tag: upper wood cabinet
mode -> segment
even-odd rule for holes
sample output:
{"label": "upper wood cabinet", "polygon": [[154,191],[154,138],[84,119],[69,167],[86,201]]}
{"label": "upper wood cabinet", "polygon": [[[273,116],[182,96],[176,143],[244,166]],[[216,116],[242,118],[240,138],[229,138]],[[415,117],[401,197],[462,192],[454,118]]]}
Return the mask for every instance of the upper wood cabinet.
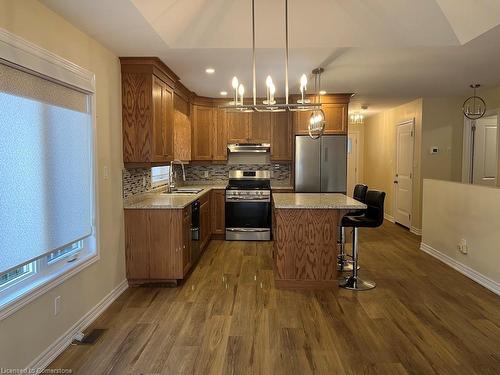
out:
{"label": "upper wood cabinet", "polygon": [[174,155],[174,142],[173,125],[174,119],[173,100],[174,92],[166,77],[162,77],[150,64],[141,64],[134,60],[133,64],[127,63],[127,59],[122,59],[122,103],[123,159],[125,164],[132,163],[146,164],[150,163],[165,164],[172,160]]}
{"label": "upper wood cabinet", "polygon": [[174,158],[183,161],[191,161],[191,129],[190,108],[190,104],[176,93],[174,96]]}
{"label": "upper wood cabinet", "polygon": [[193,137],[192,139],[193,151],[192,160],[212,160],[212,148],[213,144],[212,135],[214,127],[214,114],[215,110],[211,106],[199,105],[196,104],[192,106],[193,113],[192,132]]}
{"label": "upper wood cabinet", "polygon": [[290,161],[293,159],[292,150],[293,141],[292,136],[292,121],[290,112],[277,112],[271,114],[271,127],[270,125],[271,133],[271,160],[282,161]]}
{"label": "upper wood cabinet", "polygon": [[249,128],[248,143],[269,143],[271,139],[271,120],[272,114],[268,112],[253,112],[251,118],[251,122]]}
{"label": "upper wood cabinet", "polygon": [[215,121],[214,130],[212,134],[212,160],[216,161],[220,161],[227,160],[227,114],[225,110],[217,108],[218,109],[214,109],[215,113]]}
{"label": "upper wood cabinet", "polygon": [[[348,128],[348,106],[350,95],[348,94],[334,94],[330,95],[321,96],[322,108],[325,114],[325,121],[326,121],[324,134],[330,135],[333,134],[347,134]],[[311,113],[309,110],[304,112],[294,112],[293,116],[294,134],[308,134],[308,124]]]}
{"label": "upper wood cabinet", "polygon": [[227,141],[229,143],[247,143],[249,138],[250,132],[251,113],[229,112],[226,113],[227,119],[227,134],[228,132]]}

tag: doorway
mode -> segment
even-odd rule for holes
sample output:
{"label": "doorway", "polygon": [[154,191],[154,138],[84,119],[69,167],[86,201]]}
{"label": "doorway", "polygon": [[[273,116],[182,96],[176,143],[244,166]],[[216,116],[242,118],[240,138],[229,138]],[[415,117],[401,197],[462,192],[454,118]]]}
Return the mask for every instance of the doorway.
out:
{"label": "doorway", "polygon": [[396,159],[394,185],[394,221],[410,229],[411,223],[412,199],[413,185],[412,187],[413,175],[414,141],[414,119],[401,123],[396,126]]}
{"label": "doorway", "polygon": [[477,120],[464,119],[463,157],[462,164],[462,182],[486,186],[497,186],[498,176],[498,149],[500,133],[498,129],[500,125],[500,109],[494,109],[486,112],[485,116]]}
{"label": "doorway", "polygon": [[347,158],[347,195],[352,196],[353,191],[354,187],[359,181],[359,132],[350,132],[348,135]]}

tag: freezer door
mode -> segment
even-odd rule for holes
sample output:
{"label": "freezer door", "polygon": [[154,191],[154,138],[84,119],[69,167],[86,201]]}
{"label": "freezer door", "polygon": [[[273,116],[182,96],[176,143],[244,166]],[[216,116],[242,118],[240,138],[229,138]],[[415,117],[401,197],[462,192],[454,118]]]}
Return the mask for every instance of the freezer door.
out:
{"label": "freezer door", "polygon": [[347,176],[347,136],[321,136],[321,141],[321,192],[332,192],[345,193],[347,188],[346,186]]}
{"label": "freezer door", "polygon": [[321,184],[320,171],[320,149],[321,143],[320,139],[315,140],[307,136],[297,136],[295,140],[295,192],[319,192]]}

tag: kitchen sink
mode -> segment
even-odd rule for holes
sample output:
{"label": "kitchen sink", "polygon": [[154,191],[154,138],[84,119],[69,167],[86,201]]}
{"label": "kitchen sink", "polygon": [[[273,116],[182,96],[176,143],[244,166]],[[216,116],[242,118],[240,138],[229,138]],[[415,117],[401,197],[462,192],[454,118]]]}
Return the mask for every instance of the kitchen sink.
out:
{"label": "kitchen sink", "polygon": [[172,195],[179,195],[177,194],[184,195],[195,195],[203,191],[203,188],[175,188],[170,192],[164,192],[161,194]]}

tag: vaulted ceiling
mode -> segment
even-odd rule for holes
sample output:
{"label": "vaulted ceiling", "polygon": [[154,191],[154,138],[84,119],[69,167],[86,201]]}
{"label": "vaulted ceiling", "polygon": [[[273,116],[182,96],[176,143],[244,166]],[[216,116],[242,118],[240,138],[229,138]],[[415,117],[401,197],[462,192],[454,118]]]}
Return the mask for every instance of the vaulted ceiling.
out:
{"label": "vaulted ceiling", "polygon": [[[299,76],[319,66],[326,68],[322,80],[322,88],[330,92],[356,92],[351,109],[367,103],[371,112],[386,108],[420,96],[441,96],[464,95],[470,83],[479,81],[484,87],[500,85],[500,0],[289,0],[290,82],[292,92],[297,91]],[[200,95],[218,97],[221,90],[229,91],[231,78],[236,74],[250,89],[251,83],[251,0],[42,0],[45,4],[121,56],[158,56],[179,76],[186,86]],[[276,84],[278,97],[284,93],[284,0],[255,0],[258,92],[263,95],[265,77],[270,73]],[[208,67],[215,68],[215,74],[207,75],[204,70]]]}

